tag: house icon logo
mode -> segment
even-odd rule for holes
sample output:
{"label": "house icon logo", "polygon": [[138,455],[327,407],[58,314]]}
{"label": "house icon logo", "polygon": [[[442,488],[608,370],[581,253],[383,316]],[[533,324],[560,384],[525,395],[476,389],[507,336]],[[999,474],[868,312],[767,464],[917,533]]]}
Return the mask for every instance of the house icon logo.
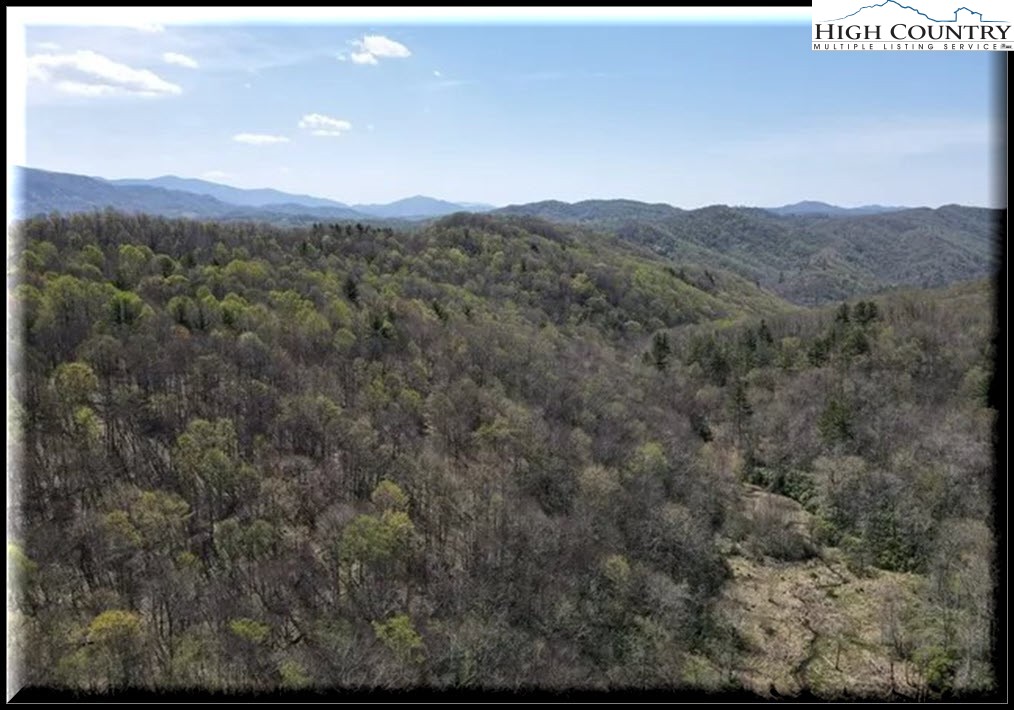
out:
{"label": "house icon logo", "polygon": [[[873,11],[890,6],[894,6],[903,10],[909,10],[927,21],[938,23],[944,22],[957,23],[998,22],[1006,22],[1002,20],[985,19],[982,13],[967,7],[959,7],[954,10],[952,16],[944,19],[937,19],[930,16],[916,7],[893,0],[884,0],[883,2],[873,5],[866,5],[847,15],[827,22],[843,22],[851,18],[856,17],[865,11]],[[868,12],[867,16],[875,17],[875,13]]]}

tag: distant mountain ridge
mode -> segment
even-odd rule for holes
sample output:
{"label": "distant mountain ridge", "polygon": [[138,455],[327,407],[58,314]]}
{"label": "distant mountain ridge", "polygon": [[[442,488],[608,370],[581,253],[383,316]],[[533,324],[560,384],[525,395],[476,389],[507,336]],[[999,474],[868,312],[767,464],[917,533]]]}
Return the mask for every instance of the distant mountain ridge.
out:
{"label": "distant mountain ridge", "polygon": [[525,204],[511,205],[495,210],[495,213],[534,216],[552,220],[581,222],[626,219],[636,219],[640,220],[663,219],[683,214],[685,210],[663,203],[650,204],[628,199],[614,199],[610,200],[587,200],[574,203],[568,203],[556,200],[549,200]]}
{"label": "distant mountain ridge", "polygon": [[294,206],[351,210],[369,216],[390,219],[424,219],[443,216],[461,211],[483,212],[495,208],[491,205],[472,203],[457,203],[419,195],[384,204],[362,204],[350,205],[338,201],[301,194],[292,194],[269,188],[255,189],[238,188],[205,180],[172,176],[163,176],[150,179],[119,179],[106,181],[116,185],[150,186],[211,196],[223,202],[246,207],[285,207],[285,212],[291,212]]}
{"label": "distant mountain ridge", "polygon": [[243,189],[204,180],[168,175],[150,179],[118,179],[105,181],[115,185],[147,186],[207,195],[224,202],[236,205],[254,207],[294,204],[311,207],[350,208],[347,204],[332,200],[305,195],[291,194],[270,188],[258,189]]}
{"label": "distant mountain ridge", "polygon": [[501,208],[493,213],[535,217],[560,222],[580,224],[614,234],[627,241],[647,247],[678,262],[688,261],[733,271],[799,305],[817,305],[902,286],[934,287],[989,276],[996,265],[996,243],[1002,210],[951,205],[936,208],[834,208],[824,203],[801,203],[786,206],[782,214],[770,209],[717,205],[691,210],[627,200],[591,200],[570,204],[553,200]]}
{"label": "distant mountain ridge", "polygon": [[243,189],[199,179],[166,176],[150,179],[108,179],[19,167],[15,168],[15,185],[19,198],[16,202],[16,216],[23,217],[52,212],[82,212],[110,207],[127,212],[143,212],[170,217],[187,217],[213,219],[258,219],[276,222],[323,220],[424,220],[461,212],[482,212],[490,210],[493,206],[473,203],[455,203],[422,196],[415,196],[387,204],[361,205],[350,206],[338,201],[306,195],[292,194],[273,189]]}
{"label": "distant mountain ridge", "polygon": [[[696,210],[687,210],[664,203],[647,203],[625,199],[589,200],[572,203],[550,200],[524,204],[512,204],[496,211],[507,214],[516,213],[572,221],[630,218],[642,219],[663,219]],[[761,208],[740,206],[734,209],[761,210],[782,216],[806,215],[853,216],[887,213],[909,209],[909,207],[872,205],[848,208],[817,201],[802,201],[778,207]],[[715,205],[697,209],[711,209]]]}
{"label": "distant mountain ridge", "polygon": [[842,207],[818,201],[802,201],[796,203],[767,209],[772,213],[784,216],[801,215],[836,215],[840,216],[847,215],[859,215],[880,214],[905,210],[911,208],[898,206],[866,205],[853,208]]}
{"label": "distant mountain ridge", "polygon": [[15,216],[24,217],[53,212],[73,213],[111,208],[130,213],[142,213],[171,217],[186,217],[206,219],[260,219],[268,221],[287,221],[278,217],[300,216],[308,219],[369,219],[369,216],[346,207],[312,207],[291,204],[274,204],[264,207],[252,207],[228,203],[208,195],[144,184],[118,184],[97,178],[17,167],[14,175],[15,199]]}
{"label": "distant mountain ridge", "polygon": [[[241,208],[268,209],[270,213],[340,219],[368,218],[420,220],[445,216],[457,212],[489,212],[499,209],[487,203],[455,202],[418,195],[386,203],[367,203],[350,205],[339,201],[309,195],[288,193],[271,188],[239,188],[206,180],[168,175],[147,179],[134,178],[112,179],[17,167],[22,183],[28,175],[34,192],[26,196],[25,206],[32,214],[54,210],[71,211],[109,206],[128,210],[144,209],[168,216],[217,216]],[[498,210],[508,214],[519,208],[525,214],[569,221],[579,221],[623,218],[661,219],[688,211],[665,203],[647,203],[626,199],[608,199],[569,203],[553,200],[503,207]],[[910,209],[906,207],[871,205],[848,208],[817,201],[803,201],[778,207],[741,209],[763,209],[782,216],[803,215],[854,215],[877,214]],[[143,188],[185,193],[215,199],[189,202],[186,197],[129,189],[118,192],[109,191],[71,178],[91,180],[116,188]],[[44,195],[55,203],[35,204],[38,195]],[[55,184],[48,186],[41,184],[48,180]]]}
{"label": "distant mountain ridge", "polygon": [[363,213],[382,218],[411,219],[439,217],[463,211],[478,212],[485,212],[495,208],[491,205],[486,205],[471,203],[454,203],[424,196],[418,195],[386,204],[355,204],[352,208]]}

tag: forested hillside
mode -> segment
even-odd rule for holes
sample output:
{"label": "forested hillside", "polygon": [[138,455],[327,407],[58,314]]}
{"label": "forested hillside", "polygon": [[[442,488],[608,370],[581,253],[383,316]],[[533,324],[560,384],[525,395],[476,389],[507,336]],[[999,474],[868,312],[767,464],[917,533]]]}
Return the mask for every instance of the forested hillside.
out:
{"label": "forested hillside", "polygon": [[895,287],[941,287],[958,281],[986,277],[994,269],[999,211],[951,205],[937,209],[919,208],[874,215],[820,216],[779,216],[762,209],[716,205],[686,212],[666,205],[652,205],[626,200],[599,200],[570,204],[552,201],[506,207],[498,213],[533,215],[552,220],[578,223],[609,231],[673,259],[712,264],[739,274],[793,302],[803,305],[820,305]]}
{"label": "forested hillside", "polygon": [[[99,691],[126,686],[233,690],[378,687],[601,689],[643,687],[926,698],[991,687],[991,428],[995,413],[984,398],[992,374],[990,294],[984,281],[941,291],[911,291],[805,312],[712,262],[659,256],[615,237],[528,217],[454,215],[411,233],[354,224],[319,224],[299,229],[104,213],[30,219],[15,228],[22,247],[13,299],[21,323],[14,411],[21,453],[15,533],[7,554],[17,576],[15,637],[25,683]],[[765,605],[800,618],[782,628],[759,613]],[[776,584],[792,584],[792,599],[780,597]]]}

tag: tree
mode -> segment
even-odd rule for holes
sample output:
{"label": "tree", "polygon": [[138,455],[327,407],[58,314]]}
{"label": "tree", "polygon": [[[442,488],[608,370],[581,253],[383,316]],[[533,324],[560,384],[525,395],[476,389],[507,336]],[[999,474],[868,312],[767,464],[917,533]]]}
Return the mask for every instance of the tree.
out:
{"label": "tree", "polygon": [[745,446],[749,451],[751,447],[750,430],[750,419],[753,414],[753,409],[749,401],[747,383],[740,378],[733,383],[728,403],[728,410],[733,421],[739,446]]}
{"label": "tree", "polygon": [[180,484],[187,493],[187,497],[195,512],[196,518],[202,522],[208,545],[213,544],[213,523],[228,515],[228,511],[239,501],[238,497],[243,487],[255,478],[255,472],[240,461],[234,424],[228,419],[219,419],[213,422],[199,419],[190,422],[185,431],[178,439],[172,455]]}
{"label": "tree", "polygon": [[142,660],[142,632],[141,619],[136,612],[115,609],[102,612],[92,620],[87,629],[86,643],[93,645],[101,666],[105,668],[108,685],[129,687],[140,681],[143,677],[142,669],[138,667],[138,662]]}
{"label": "tree", "polygon": [[862,326],[866,326],[873,321],[878,319],[879,315],[877,304],[872,301],[861,301],[854,306],[853,317],[856,322]]}
{"label": "tree", "polygon": [[60,398],[69,408],[89,404],[98,388],[98,379],[90,366],[82,362],[59,364],[54,373],[54,385]]}
{"label": "tree", "polygon": [[378,639],[403,662],[417,662],[421,660],[424,650],[422,639],[413,627],[411,621],[407,615],[401,614],[382,622],[376,620],[372,624]]}
{"label": "tree", "polygon": [[651,348],[649,355],[651,364],[661,373],[668,369],[672,351],[667,333],[663,331],[659,331],[653,336]]}
{"label": "tree", "polygon": [[841,324],[848,324],[850,321],[850,308],[847,302],[840,305],[835,315],[835,322]]}
{"label": "tree", "polygon": [[839,396],[832,396],[828,400],[826,405],[817,422],[818,431],[825,442],[831,444],[848,442],[854,439],[854,415],[853,410],[847,400]]}

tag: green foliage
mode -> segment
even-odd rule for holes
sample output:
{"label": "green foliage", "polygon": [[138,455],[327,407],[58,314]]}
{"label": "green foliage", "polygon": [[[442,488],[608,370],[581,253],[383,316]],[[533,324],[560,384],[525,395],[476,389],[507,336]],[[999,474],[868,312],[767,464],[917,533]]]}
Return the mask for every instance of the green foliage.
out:
{"label": "green foliage", "polygon": [[807,507],[812,507],[816,494],[812,477],[804,471],[792,469],[777,468],[773,469],[758,467],[753,470],[753,483],[767,487],[772,492],[792,499]]}
{"label": "green foliage", "polygon": [[854,439],[854,416],[853,409],[847,401],[837,396],[832,396],[828,401],[817,422],[817,427],[823,440],[830,444],[846,442]]}
{"label": "green foliage", "polygon": [[957,668],[958,659],[953,649],[937,646],[919,648],[915,655],[915,661],[921,672],[929,689],[935,694],[942,695],[953,691]]}
{"label": "green foliage", "polygon": [[364,563],[378,563],[407,555],[414,533],[414,526],[405,511],[386,510],[379,516],[360,515],[350,522],[343,532],[340,544],[340,550],[343,558]]}
{"label": "green foliage", "polygon": [[206,487],[217,497],[232,495],[244,479],[244,473],[239,464],[235,429],[231,419],[219,419],[213,422],[199,419],[191,422],[184,433],[178,438],[174,452],[174,459],[181,478],[195,496]]}
{"label": "green foliage", "polygon": [[603,560],[602,567],[602,572],[605,577],[614,588],[621,589],[625,588],[629,582],[631,573],[629,564],[626,559],[621,555],[610,555]]}
{"label": "green foliage", "polygon": [[669,360],[672,353],[672,349],[669,343],[668,333],[661,331],[653,335],[651,349],[648,355],[649,362],[660,372],[664,372],[669,367]]}
{"label": "green foliage", "polygon": [[816,338],[810,345],[807,352],[807,357],[810,364],[815,367],[820,367],[824,365],[828,362],[832,345],[830,339],[820,338]]}
{"label": "green foliage", "polygon": [[262,520],[257,520],[245,525],[234,519],[230,518],[215,524],[215,534],[216,544],[223,557],[230,560],[258,560],[268,557],[280,544],[278,531],[269,522]]}
{"label": "green foliage", "polygon": [[267,638],[270,632],[270,628],[268,625],[249,618],[238,618],[230,621],[228,627],[230,632],[238,638],[252,644],[262,644]]}
{"label": "green foliage", "polygon": [[89,403],[98,388],[98,379],[89,364],[78,362],[59,364],[54,373],[54,383],[59,396],[71,406]]}
{"label": "green foliage", "polygon": [[142,540],[141,536],[132,523],[127,513],[121,510],[117,510],[106,514],[103,520],[104,527],[111,540],[116,544],[120,546],[135,547],[139,547]]}
{"label": "green foliage", "polygon": [[138,247],[131,244],[121,244],[118,253],[117,278],[117,287],[124,289],[131,289],[135,287],[145,271],[148,264],[153,257],[151,250],[144,246]]}
{"label": "green foliage", "polygon": [[101,613],[92,620],[87,629],[87,639],[89,643],[103,644],[113,646],[136,642],[141,634],[141,620],[137,613],[124,610],[108,610]]}
{"label": "green foliage", "polygon": [[869,341],[865,333],[861,330],[855,329],[850,329],[842,340],[841,351],[845,356],[849,358],[868,353],[870,349]]}
{"label": "green foliage", "polygon": [[143,314],[145,305],[142,299],[132,292],[122,291],[117,291],[112,297],[108,307],[110,323],[120,326],[133,326]]}
{"label": "green foliage", "polygon": [[632,477],[642,477],[663,480],[668,476],[669,466],[664,450],[658,442],[647,442],[636,449],[627,469]]}
{"label": "green foliage", "polygon": [[862,326],[867,325],[873,321],[878,319],[879,315],[878,305],[872,301],[860,301],[854,306],[853,315],[854,320]]}
{"label": "green foliage", "polygon": [[407,496],[398,485],[388,480],[382,480],[376,487],[371,495],[371,500],[381,511],[406,511],[408,507],[409,501]]}
{"label": "green foliage", "polygon": [[38,569],[38,565],[26,555],[21,545],[13,542],[8,542],[7,547],[8,569],[13,572],[12,578],[18,580],[18,584],[26,584]]}
{"label": "green foliage", "polygon": [[89,407],[83,406],[75,409],[73,416],[74,427],[76,431],[87,444],[93,444],[97,443],[101,435],[101,423],[97,414]]}
{"label": "green foliage", "polygon": [[281,686],[286,689],[297,690],[309,686],[311,682],[304,667],[296,661],[291,659],[286,659],[280,663],[278,668],[281,681]]}
{"label": "green foliage", "polygon": [[728,403],[728,407],[733,419],[741,425],[753,414],[753,409],[749,401],[747,390],[747,384],[741,379],[737,379],[733,384],[731,388],[731,394]]}
{"label": "green foliage", "polygon": [[694,337],[689,344],[687,364],[698,364],[712,383],[720,387],[724,387],[731,372],[732,368],[729,358],[724,347],[712,336]]}
{"label": "green foliage", "polygon": [[401,614],[392,617],[385,621],[374,621],[372,625],[378,639],[400,659],[407,662],[421,660],[424,653],[424,645],[421,637],[414,628],[411,621],[407,615]]}

